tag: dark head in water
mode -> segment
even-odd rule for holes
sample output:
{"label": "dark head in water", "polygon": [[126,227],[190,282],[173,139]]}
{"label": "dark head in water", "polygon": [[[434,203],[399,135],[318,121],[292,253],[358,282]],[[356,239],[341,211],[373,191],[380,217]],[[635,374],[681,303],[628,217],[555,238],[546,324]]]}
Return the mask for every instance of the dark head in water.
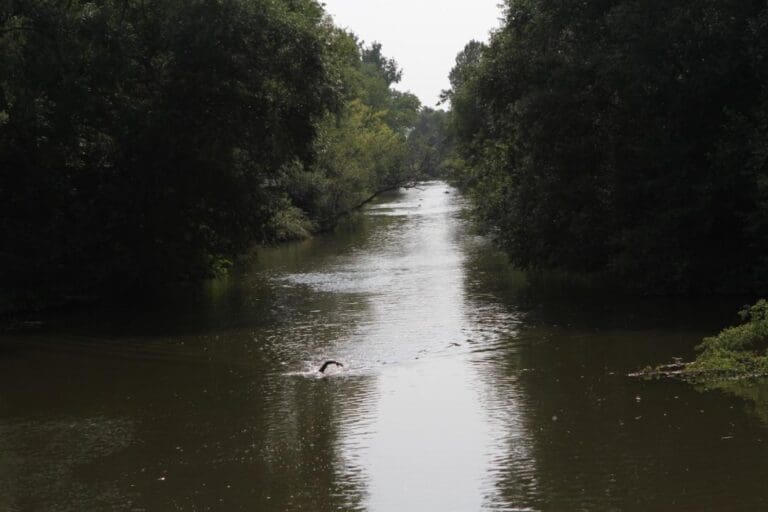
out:
{"label": "dark head in water", "polygon": [[333,365],[335,365],[339,367],[343,367],[343,364],[340,363],[336,361],[330,360],[324,363],[319,370],[320,373],[324,373],[328,366]]}

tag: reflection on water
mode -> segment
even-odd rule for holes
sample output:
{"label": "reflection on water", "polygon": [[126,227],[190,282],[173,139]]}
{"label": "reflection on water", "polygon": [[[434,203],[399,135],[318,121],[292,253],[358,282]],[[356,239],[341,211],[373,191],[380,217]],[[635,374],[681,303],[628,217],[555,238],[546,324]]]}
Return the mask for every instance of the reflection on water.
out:
{"label": "reflection on water", "polygon": [[[641,382],[624,377],[631,370],[676,356],[689,357],[696,341],[731,321],[740,301],[627,300],[540,280],[531,284],[462,221],[463,199],[452,188],[437,182],[391,196],[370,207],[363,221],[326,238],[260,251],[252,265],[227,279],[170,290],[127,303],[46,318],[44,326],[0,337],[0,510],[257,510],[261,511],[402,510],[752,510],[765,508],[768,496],[761,477],[768,472],[767,416],[732,394],[697,390],[677,382]],[[323,377],[316,370],[325,359],[339,359],[346,366]],[[738,396],[764,397],[764,386],[740,383]]]}

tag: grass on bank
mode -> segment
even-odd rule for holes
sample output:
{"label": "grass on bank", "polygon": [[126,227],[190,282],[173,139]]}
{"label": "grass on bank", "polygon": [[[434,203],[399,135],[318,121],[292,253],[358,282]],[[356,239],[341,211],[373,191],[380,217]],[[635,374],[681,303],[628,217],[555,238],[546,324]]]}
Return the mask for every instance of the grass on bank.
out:
{"label": "grass on bank", "polygon": [[670,364],[660,365],[654,368],[650,366],[630,375],[635,377],[654,378],[673,377],[704,384],[727,380],[731,381],[741,379],[768,376],[768,300],[762,299],[753,305],[745,307],[739,314],[744,323],[726,328],[717,335],[705,338],[696,348],[698,355],[693,362],[684,362],[679,359]]}
{"label": "grass on bank", "polygon": [[709,375],[715,375],[736,378],[741,377],[764,376],[768,375],[768,301],[762,299],[755,304],[744,309],[740,313],[743,323],[739,325],[727,328],[715,336],[705,338],[697,348],[699,354],[696,359],[685,367],[684,374],[694,377],[705,377]]}

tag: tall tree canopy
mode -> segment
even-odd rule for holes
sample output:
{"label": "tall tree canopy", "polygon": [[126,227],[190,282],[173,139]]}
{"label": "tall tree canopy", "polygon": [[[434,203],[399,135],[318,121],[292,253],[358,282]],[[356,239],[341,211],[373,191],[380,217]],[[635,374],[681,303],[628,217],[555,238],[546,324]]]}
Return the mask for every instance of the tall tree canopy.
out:
{"label": "tall tree canopy", "polygon": [[391,87],[399,81],[402,73],[395,61],[382,55],[380,44],[376,43],[367,46],[351,34],[336,28],[333,35],[334,46],[343,49],[336,55],[344,55],[339,67],[346,78],[344,102],[339,110],[328,114],[318,125],[318,136],[315,142],[315,160],[309,164],[295,166],[293,170],[294,183],[289,194],[310,222],[308,229],[325,230],[381,192],[397,188],[417,180],[421,172],[410,165],[406,135],[419,116],[420,102],[413,94],[396,90]]}
{"label": "tall tree canopy", "polygon": [[764,1],[721,0],[666,2],[658,0],[606,0],[582,2],[507,0],[503,27],[494,34],[487,48],[473,42],[458,57],[450,92],[454,127],[476,196],[479,215],[520,267],[532,269],[553,268],[606,275],[648,292],[737,291],[768,287],[767,158],[766,24],[768,9]]}
{"label": "tall tree canopy", "polygon": [[448,176],[453,154],[453,137],[449,129],[448,112],[441,110],[435,110],[425,107],[420,112],[415,124],[408,137],[409,164],[422,175],[429,178],[444,178]]}
{"label": "tall tree canopy", "polygon": [[[365,48],[355,37],[336,28],[316,0],[220,0],[100,1],[6,0],[0,4],[0,234],[0,281],[4,288],[91,289],[139,280],[166,279],[205,275],[220,262],[258,242],[267,242],[332,225],[333,219],[385,180],[397,181],[408,127],[414,123],[420,105],[414,96],[390,88],[402,75],[394,60],[384,57],[378,44]],[[350,197],[331,199],[340,189]]]}

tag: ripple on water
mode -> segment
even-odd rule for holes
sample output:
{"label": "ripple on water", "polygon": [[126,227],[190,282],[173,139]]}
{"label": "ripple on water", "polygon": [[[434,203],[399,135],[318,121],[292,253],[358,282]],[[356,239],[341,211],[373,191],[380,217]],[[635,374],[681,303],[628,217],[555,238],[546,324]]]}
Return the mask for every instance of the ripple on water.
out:
{"label": "ripple on water", "polygon": [[[655,402],[645,396],[640,406],[626,382],[581,379],[584,365],[622,349],[610,344],[562,343],[555,353],[548,337],[561,336],[559,329],[532,327],[524,314],[495,294],[500,273],[479,268],[472,251],[483,251],[484,241],[469,233],[459,217],[463,201],[443,184],[429,184],[369,209],[362,232],[349,239],[317,239],[295,248],[278,248],[266,264],[232,289],[218,290],[209,312],[176,338],[156,335],[141,339],[120,335],[93,365],[90,360],[67,370],[58,358],[50,364],[62,374],[57,382],[40,372],[39,391],[49,395],[50,381],[63,383],[64,393],[86,397],[63,405],[74,410],[71,418],[56,417],[46,404],[29,408],[41,417],[0,421],[0,510],[112,510],[131,507],[134,483],[142,501],[133,508],[151,510],[398,510],[607,510],[619,502],[613,495],[637,484],[634,499],[670,479],[658,462],[677,469],[676,478],[685,483],[684,465],[663,454],[674,450],[688,461],[708,442],[700,430],[697,443],[680,450],[696,434],[702,406],[683,411],[689,423],[664,422],[661,427],[680,428],[678,438],[667,434],[664,449],[656,449],[658,428],[646,446],[639,443],[647,434],[635,409]],[[18,377],[5,377],[3,398],[14,393],[17,410],[29,398],[12,387]],[[704,483],[688,494],[708,492],[720,471],[698,473]],[[760,470],[752,442],[737,454]],[[118,366],[105,365],[99,378],[87,378],[112,356],[124,358]],[[726,433],[734,446],[750,432],[718,432],[717,444]],[[328,358],[345,364],[320,375],[318,368]],[[135,415],[131,421],[100,416],[104,410]],[[167,472],[136,479],[148,463]],[[131,402],[115,406],[114,381]],[[95,394],[82,393],[83,381],[106,391]],[[73,343],[70,350],[96,353],[89,344]],[[16,364],[18,376],[28,375],[26,362]],[[713,460],[728,461],[728,453],[721,450]],[[182,323],[187,316],[168,318],[168,323]],[[141,357],[124,357],[140,348]]]}
{"label": "ripple on water", "polygon": [[[131,420],[96,416],[92,417],[66,417],[43,420],[28,418],[0,419],[0,510],[46,510],[69,511],[92,510],[129,510],[136,497],[135,493],[130,493],[123,482],[101,480],[97,477],[100,465],[107,464],[108,458],[134,443],[135,427]],[[84,476],[84,468],[91,468],[93,478]]]}

